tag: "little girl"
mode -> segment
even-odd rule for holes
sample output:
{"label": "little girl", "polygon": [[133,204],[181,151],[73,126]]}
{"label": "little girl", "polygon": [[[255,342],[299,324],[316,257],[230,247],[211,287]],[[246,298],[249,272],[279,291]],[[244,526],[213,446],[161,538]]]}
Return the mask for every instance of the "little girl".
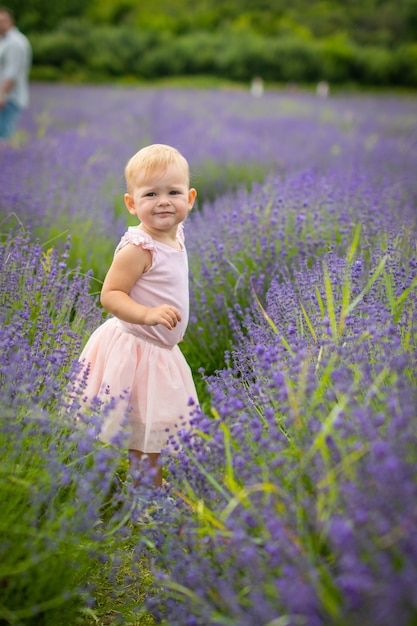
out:
{"label": "little girl", "polygon": [[93,332],[79,358],[87,369],[87,386],[84,396],[87,401],[97,397],[105,403],[110,398],[116,398],[116,407],[105,419],[99,436],[102,441],[109,442],[121,431],[128,407],[128,441],[130,464],[134,467],[145,454],[156,472],[155,485],[160,486],[163,480],[158,457],[168,438],[183,421],[189,419],[192,408],[190,401],[196,403],[197,396],[190,369],[177,344],[182,340],[189,318],[188,265],[184,242],[183,223],[193,206],[197,193],[194,188],[189,188],[189,167],[185,158],[175,149],[166,145],[156,144],[141,149],[128,162],[125,169],[127,189],[124,199],[128,211],[139,219],[139,226],[128,228],[116,249],[113,261],[105,278],[101,294],[101,304],[114,315]]}

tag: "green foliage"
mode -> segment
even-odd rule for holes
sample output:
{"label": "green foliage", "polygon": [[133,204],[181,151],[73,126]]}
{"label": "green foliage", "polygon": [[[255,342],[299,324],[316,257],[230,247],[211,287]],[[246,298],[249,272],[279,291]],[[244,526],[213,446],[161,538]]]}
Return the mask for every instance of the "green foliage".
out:
{"label": "green foliage", "polygon": [[241,81],[248,81],[254,76],[260,75],[266,80],[282,82],[293,81],[302,81],[317,80],[320,76],[320,68],[316,44],[293,36],[287,36],[280,38],[264,38],[249,32],[233,34],[223,36],[217,57],[218,72],[225,76]]}
{"label": "green foliage", "polygon": [[7,3],[14,11],[23,30],[44,32],[56,28],[62,20],[68,17],[86,17],[94,23],[113,25],[132,25],[143,30],[155,30],[178,34],[200,30],[211,32],[215,30],[248,31],[266,36],[276,37],[294,35],[319,39],[343,32],[360,45],[379,45],[391,47],[402,42],[412,42],[417,37],[417,0],[384,0],[359,3],[355,0],[348,0],[343,3],[333,0],[311,2],[307,0],[295,0],[290,3],[286,0],[265,0],[255,3],[244,0],[218,0],[214,3],[207,0],[201,0],[197,3],[190,0],[143,0],[139,3],[134,0],[62,0],[58,3],[51,3],[46,0],[11,0]]}
{"label": "green foliage", "polygon": [[358,49],[356,56],[356,61],[358,66],[359,78],[360,82],[373,85],[386,84],[392,81],[393,71],[395,64],[395,59],[391,51],[378,47],[370,47],[365,51]]}
{"label": "green foliage", "polygon": [[319,60],[317,45],[313,42],[308,42],[294,37],[277,40],[274,50],[275,56],[279,61],[278,75],[280,76],[280,80],[289,81],[315,81],[321,77],[320,58]]}
{"label": "green foliage", "polygon": [[325,39],[321,42],[322,64],[322,75],[324,79],[333,82],[340,82],[349,79],[356,78],[355,71],[355,51],[351,43],[346,36],[340,35],[336,35]]}
{"label": "green foliage", "polygon": [[176,35],[166,30],[138,30],[127,24],[116,26],[103,24],[91,28],[86,20],[73,18],[62,22],[58,29],[50,33],[32,35],[31,40],[34,52],[34,65],[32,75],[34,79],[56,80],[60,77],[70,80],[86,81],[109,80],[125,77],[136,79],[158,79],[171,76],[216,76],[235,81],[247,82],[257,75],[270,82],[314,82],[325,79],[333,83],[357,82],[369,85],[385,85],[394,84],[412,86],[417,85],[415,44],[405,44],[394,50],[375,45],[366,47],[357,45],[345,34],[336,34],[318,41],[310,38],[303,32],[288,31],[280,37],[264,37],[251,30],[225,30],[210,32],[202,30]]}
{"label": "green foliage", "polygon": [[86,48],[85,44],[81,38],[71,36],[71,34],[60,31],[56,31],[48,34],[35,36],[32,41],[32,45],[36,53],[36,63],[40,65],[47,65],[61,69],[65,69],[69,63],[73,66],[81,65],[85,62]]}
{"label": "green foliage", "polygon": [[392,70],[395,84],[411,86],[417,86],[417,43],[410,43],[399,47],[394,54],[394,61]]}
{"label": "green foliage", "polygon": [[[329,0],[311,3],[306,0],[255,3],[233,0],[219,0],[214,4],[206,0],[196,3],[189,0],[144,0],[139,3],[134,0],[66,0],[51,4],[44,0],[11,0],[10,5],[16,14],[19,27],[30,36],[34,49],[34,77],[55,80],[56,76],[52,68],[58,68],[64,77],[82,80],[104,80],[122,76],[142,77],[147,79],[167,76],[209,74],[246,82],[258,74],[266,80],[307,82],[325,79],[335,82],[362,82],[366,84],[388,85],[392,83],[413,86],[417,84],[413,48],[417,35],[417,0],[385,0],[360,3],[350,0],[344,3]],[[411,48],[411,59],[406,59]]]}
{"label": "green foliage", "polygon": [[217,51],[221,45],[221,37],[215,33],[213,34],[203,31],[197,31],[169,41],[169,45],[176,58],[182,74],[214,74],[218,73],[218,69],[216,65],[216,59]]}
{"label": "green foliage", "polygon": [[103,25],[92,29],[88,39],[89,43],[88,66],[92,73],[107,76],[134,76],[140,73],[143,58],[149,48],[156,49],[160,46],[163,35],[156,32],[141,32],[126,26],[115,28],[109,25]]}
{"label": "green foliage", "polygon": [[7,0],[6,5],[13,11],[20,29],[31,33],[36,32],[46,32],[56,28],[62,20],[71,17],[78,17],[84,15],[92,1],[90,0],[59,0],[59,2],[50,2],[50,0]]}

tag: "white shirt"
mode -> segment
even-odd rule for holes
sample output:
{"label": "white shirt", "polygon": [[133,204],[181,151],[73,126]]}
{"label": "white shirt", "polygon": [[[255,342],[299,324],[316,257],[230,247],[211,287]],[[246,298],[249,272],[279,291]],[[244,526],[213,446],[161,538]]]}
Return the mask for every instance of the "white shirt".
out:
{"label": "white shirt", "polygon": [[32,59],[32,52],[30,44],[28,40],[16,27],[12,27],[0,40],[0,85],[6,80],[10,79],[14,81],[14,85],[7,95],[5,100],[14,102],[18,107],[23,108],[27,107],[29,103],[29,75]]}

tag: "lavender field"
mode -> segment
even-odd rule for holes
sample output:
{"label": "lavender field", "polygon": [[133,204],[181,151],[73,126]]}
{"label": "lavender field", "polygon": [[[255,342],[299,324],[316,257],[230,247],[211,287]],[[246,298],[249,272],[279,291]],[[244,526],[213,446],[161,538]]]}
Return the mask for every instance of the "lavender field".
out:
{"label": "lavender field", "polygon": [[[269,92],[257,99],[244,90],[67,86],[34,84],[30,111],[25,112],[16,138],[17,148],[0,151],[1,295],[1,418],[0,623],[16,626],[131,625],[202,626],[408,626],[417,623],[417,468],[417,174],[417,98],[413,96],[336,95],[324,100],[308,93]],[[77,356],[90,333],[104,317],[96,297],[117,243],[129,222],[122,200],[124,163],[140,146],[156,141],[176,145],[188,159],[199,200],[185,227],[190,266],[191,318],[182,348],[192,368],[200,397],[191,432],[184,431],[178,456],[164,458],[166,487],[133,489],[122,450],[97,443],[100,410],[82,411],[82,393],[73,398]]]}

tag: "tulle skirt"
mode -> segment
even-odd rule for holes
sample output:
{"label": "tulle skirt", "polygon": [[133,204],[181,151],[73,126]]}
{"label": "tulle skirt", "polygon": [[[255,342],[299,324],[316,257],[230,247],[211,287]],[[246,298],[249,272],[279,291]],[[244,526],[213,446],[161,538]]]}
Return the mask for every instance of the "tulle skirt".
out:
{"label": "tulle skirt", "polygon": [[79,359],[84,369],[88,367],[85,390],[82,394],[83,401],[88,405],[97,398],[103,403],[103,421],[100,435],[100,439],[105,442],[115,441],[122,433],[126,433],[126,443],[129,449],[150,453],[160,452],[177,429],[186,427],[197,403],[197,395],[190,368],[178,346],[166,346],[155,340],[127,332],[116,318],[111,318],[98,327],[89,339]]}

